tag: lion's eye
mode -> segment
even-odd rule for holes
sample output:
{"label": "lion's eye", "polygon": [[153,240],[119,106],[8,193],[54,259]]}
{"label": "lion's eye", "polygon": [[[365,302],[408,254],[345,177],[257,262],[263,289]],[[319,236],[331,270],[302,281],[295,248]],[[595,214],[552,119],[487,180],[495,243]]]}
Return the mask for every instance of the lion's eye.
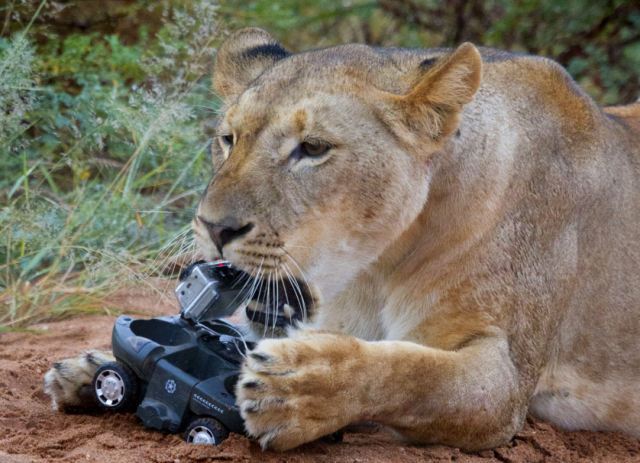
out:
{"label": "lion's eye", "polygon": [[232,134],[229,134],[221,136],[221,139],[224,145],[229,147],[233,145],[234,138]]}
{"label": "lion's eye", "polygon": [[315,158],[322,156],[328,152],[331,148],[330,144],[320,141],[305,141],[299,145],[300,155]]}

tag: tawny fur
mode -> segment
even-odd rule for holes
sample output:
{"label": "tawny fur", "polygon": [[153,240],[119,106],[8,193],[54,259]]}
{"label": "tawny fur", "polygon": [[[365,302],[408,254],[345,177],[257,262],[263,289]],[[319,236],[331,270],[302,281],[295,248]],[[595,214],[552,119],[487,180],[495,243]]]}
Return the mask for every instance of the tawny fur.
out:
{"label": "tawny fur", "polygon": [[[640,437],[640,199],[638,107],[598,108],[559,65],[547,59],[509,54],[465,44],[455,51],[382,49],[352,44],[290,56],[264,31],[249,29],[234,34],[219,50],[214,84],[225,103],[218,133],[234,136],[233,148],[222,144],[214,154],[217,171],[196,213],[210,223],[230,219],[255,225],[249,234],[225,246],[224,257],[253,274],[261,263],[274,274],[285,265],[300,279],[306,277],[317,300],[306,327],[283,339],[262,340],[245,365],[236,395],[249,432],[265,446],[281,449],[292,448],[360,420],[374,420],[417,442],[447,444],[474,450],[505,444],[520,428],[528,411],[568,429],[619,430]],[[47,375],[55,405],[70,404],[85,375],[65,383],[57,379],[60,366]],[[291,159],[290,154],[300,142],[308,138],[327,141],[333,148],[320,158]],[[194,220],[194,231],[203,251],[212,258],[217,253],[200,219]],[[67,373],[81,364],[72,359],[63,364]]]}

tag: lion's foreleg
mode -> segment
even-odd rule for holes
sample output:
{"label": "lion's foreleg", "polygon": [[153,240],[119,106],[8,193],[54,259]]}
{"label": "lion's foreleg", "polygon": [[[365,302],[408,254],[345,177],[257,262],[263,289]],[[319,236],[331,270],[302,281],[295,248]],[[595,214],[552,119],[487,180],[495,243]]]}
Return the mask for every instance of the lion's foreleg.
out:
{"label": "lion's foreleg", "polygon": [[313,332],[303,332],[291,339],[262,341],[250,355],[237,388],[238,401],[249,433],[260,440],[262,445],[280,449],[291,448],[335,431],[352,422],[370,420],[390,426],[411,440],[427,443],[443,443],[470,449],[481,449],[504,443],[520,428],[526,412],[526,398],[519,392],[515,369],[509,357],[506,340],[486,339],[458,351],[443,351],[408,342],[395,341],[367,342],[347,336]]}
{"label": "lion's foreleg", "polygon": [[518,373],[509,356],[507,341],[499,339],[483,339],[458,351],[445,351],[403,342],[390,342],[372,346],[373,356],[382,357],[390,372],[375,390],[368,405],[372,411],[369,418],[392,427],[409,439],[416,442],[446,444],[470,450],[489,448],[505,443],[521,428],[526,415],[528,394],[521,389]]}

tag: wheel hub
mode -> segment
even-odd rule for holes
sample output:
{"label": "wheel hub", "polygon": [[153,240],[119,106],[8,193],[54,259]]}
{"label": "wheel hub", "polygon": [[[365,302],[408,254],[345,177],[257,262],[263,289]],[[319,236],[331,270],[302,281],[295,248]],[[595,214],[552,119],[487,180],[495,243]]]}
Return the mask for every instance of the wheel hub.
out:
{"label": "wheel hub", "polygon": [[206,428],[201,426],[199,426],[190,431],[189,436],[189,442],[195,444],[216,445],[215,438],[212,432]]}
{"label": "wheel hub", "polygon": [[114,405],[122,400],[124,396],[124,382],[120,376],[116,372],[107,370],[101,373],[96,383],[97,387],[97,396],[105,405]]}

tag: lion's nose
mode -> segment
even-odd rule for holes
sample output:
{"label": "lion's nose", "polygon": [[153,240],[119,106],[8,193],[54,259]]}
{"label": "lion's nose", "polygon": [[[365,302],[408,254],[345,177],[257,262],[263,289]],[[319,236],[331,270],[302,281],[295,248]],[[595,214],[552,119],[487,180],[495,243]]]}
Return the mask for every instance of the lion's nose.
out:
{"label": "lion's nose", "polygon": [[253,223],[247,223],[242,225],[235,219],[231,218],[227,218],[219,222],[214,223],[206,220],[202,216],[198,216],[198,218],[206,227],[211,238],[221,255],[223,247],[230,242],[245,235],[251,231],[253,227]]}

